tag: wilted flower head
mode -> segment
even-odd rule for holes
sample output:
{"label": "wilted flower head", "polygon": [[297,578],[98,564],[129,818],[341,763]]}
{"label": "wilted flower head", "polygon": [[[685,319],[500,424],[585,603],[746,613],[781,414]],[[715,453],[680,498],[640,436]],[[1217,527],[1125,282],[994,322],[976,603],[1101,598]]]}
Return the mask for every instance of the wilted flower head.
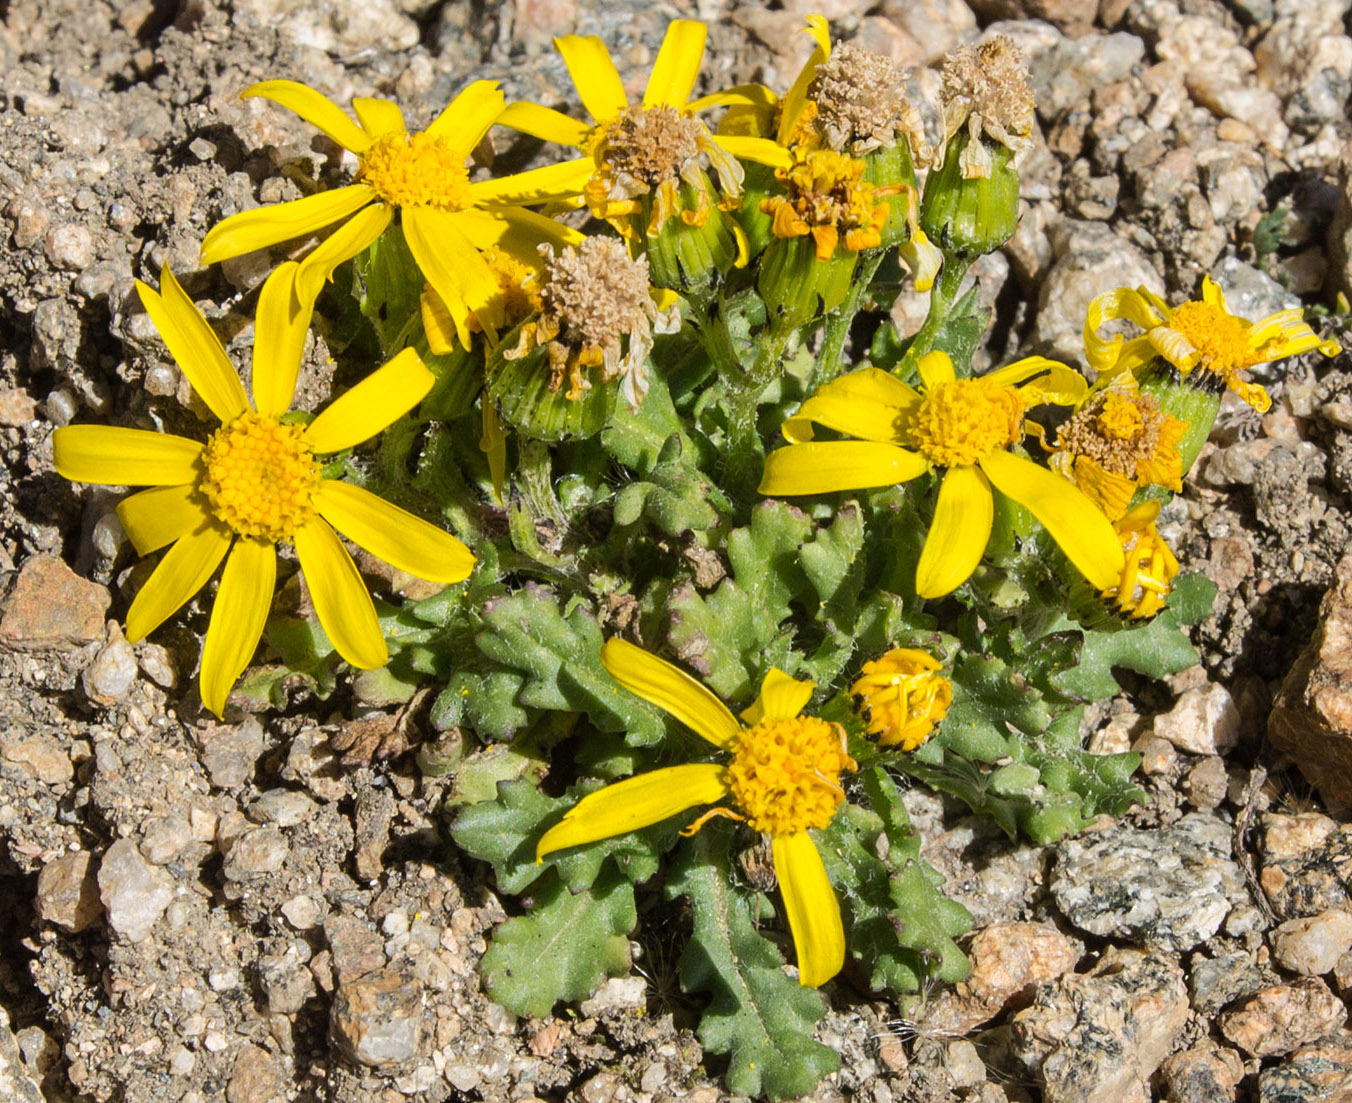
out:
{"label": "wilted flower head", "polygon": [[1145,502],[1130,510],[1115,526],[1124,551],[1124,565],[1120,579],[1102,592],[1103,599],[1119,613],[1132,619],[1148,619],[1158,614],[1164,607],[1174,579],[1179,571],[1179,563],[1154,525],[1160,509],[1159,502]]}
{"label": "wilted flower head", "polygon": [[568,377],[567,398],[577,401],[592,384],[584,372],[587,367],[600,367],[599,379],[604,383],[621,380],[621,393],[633,410],[640,404],[648,388],[648,356],[653,346],[653,332],[670,332],[679,327],[679,310],[674,304],[662,310],[655,301],[646,258],[632,259],[621,241],[613,237],[593,236],[556,254],[548,247],[542,247],[543,267],[538,284],[539,318],[522,326],[517,346],[503,355],[514,360],[541,346],[547,350],[551,374],[550,389],[556,391]]}
{"label": "wilted flower head", "polygon": [[760,203],[761,210],[773,216],[773,233],[780,239],[812,235],[818,260],[830,260],[839,244],[851,252],[880,245],[882,228],[888,219],[889,204],[882,198],[899,192],[900,186],[876,186],[863,179],[865,164],[845,154],[828,150],[794,150],[794,165],[776,170],[776,178],[786,189],[786,195],[767,198]]}
{"label": "wilted flower head", "polygon": [[952,684],[940,671],[941,663],[926,651],[910,648],[896,648],[865,664],[851,691],[868,725],[868,734],[882,746],[910,752],[925,743],[952,703]]}
{"label": "wilted flower head", "polygon": [[931,153],[925,139],[923,122],[919,113],[904,92],[902,72],[890,58],[843,42],[834,46],[829,57],[820,63],[808,88],[808,95],[815,106],[814,126],[824,145],[831,150],[846,151],[857,157],[904,140],[909,143],[913,160],[920,165],[928,164]]}
{"label": "wilted flower head", "polygon": [[943,66],[941,98],[945,144],[966,126],[969,139],[960,156],[962,174],[966,179],[987,178],[991,171],[991,154],[981,140],[984,136],[1018,153],[1031,145],[1028,138],[1033,123],[1034,99],[1029,83],[1029,74],[1018,47],[1007,36],[996,36],[978,46],[959,46],[948,55]]}

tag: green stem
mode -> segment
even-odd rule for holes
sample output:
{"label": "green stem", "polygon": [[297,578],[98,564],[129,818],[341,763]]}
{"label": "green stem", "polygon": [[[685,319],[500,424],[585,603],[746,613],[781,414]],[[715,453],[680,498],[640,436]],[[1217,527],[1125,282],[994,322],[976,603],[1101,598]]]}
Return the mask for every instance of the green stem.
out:
{"label": "green stem", "polygon": [[564,560],[540,547],[538,527],[542,522],[560,534],[566,532],[568,525],[567,519],[554,493],[553,482],[552,457],[547,443],[522,437],[518,447],[518,462],[513,474],[513,481],[520,494],[520,499],[508,503],[509,533],[517,551],[546,566],[558,566]]}
{"label": "green stem", "polygon": [[866,293],[871,289],[873,278],[886,253],[886,249],[876,249],[872,256],[866,257],[858,270],[847,298],[826,320],[822,349],[815,362],[808,383],[808,393],[814,391],[818,385],[831,379],[840,373],[843,350],[851,326]]}
{"label": "green stem", "polygon": [[767,387],[781,373],[784,351],[796,327],[781,321],[773,322],[757,343],[757,355],[749,371],[743,370],[726,377],[727,397],[725,408],[728,421],[728,444],[725,469],[728,491],[736,497],[749,498],[753,496],[760,476],[764,451],[757,425],[759,399]]}
{"label": "green stem", "polygon": [[918,359],[933,349],[938,333],[946,321],[957,299],[960,288],[971,262],[966,258],[949,253],[945,257],[938,279],[932,289],[928,315],[920,330],[915,335],[898,369],[897,374],[911,370]]}

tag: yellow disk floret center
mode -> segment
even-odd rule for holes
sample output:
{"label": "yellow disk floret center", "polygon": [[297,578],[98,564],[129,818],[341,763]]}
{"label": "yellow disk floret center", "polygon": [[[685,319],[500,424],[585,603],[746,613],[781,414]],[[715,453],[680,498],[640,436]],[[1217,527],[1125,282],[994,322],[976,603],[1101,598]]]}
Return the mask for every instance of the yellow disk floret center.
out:
{"label": "yellow disk floret center", "polygon": [[209,441],[202,455],[204,470],[199,486],[214,516],[240,535],[266,538],[274,542],[289,538],[314,515],[313,496],[321,481],[320,469],[303,437],[302,428],[249,412],[222,426]]}
{"label": "yellow disk floret center", "polygon": [[915,445],[935,467],[969,465],[1021,439],[1023,432],[1024,401],[1012,387],[977,378],[941,382],[927,392],[916,413],[912,433]]}
{"label": "yellow disk floret center", "polygon": [[1110,392],[1105,399],[1097,418],[1097,427],[1101,436],[1106,439],[1120,441],[1131,440],[1140,434],[1144,427],[1144,421],[1139,404],[1129,396]]}
{"label": "yellow disk floret center", "polygon": [[360,158],[360,178],[374,189],[383,200],[398,207],[434,207],[457,212],[474,205],[463,154],[450,140],[422,133],[413,134],[393,133],[382,136]]}
{"label": "yellow disk floret center", "polygon": [[844,797],[839,778],[842,772],[857,767],[845,750],[844,730],[839,725],[811,717],[767,720],[741,732],[733,750],[733,758],[727,769],[728,786],[735,802],[753,829],[774,836],[794,835],[808,828],[826,828]]}
{"label": "yellow disk floret center", "polygon": [[818,259],[830,259],[841,234],[847,249],[853,251],[878,245],[881,240],[880,232],[888,217],[889,204],[876,200],[897,190],[891,187],[877,188],[863,179],[864,162],[831,150],[814,150],[797,153],[794,165],[776,170],[776,178],[786,187],[787,195],[771,197],[761,202],[761,210],[773,216],[772,231],[776,236],[785,238],[812,234],[817,245]]}
{"label": "yellow disk floret center", "polygon": [[1183,336],[1198,354],[1198,367],[1227,378],[1255,362],[1249,340],[1249,327],[1243,320],[1212,304],[1194,301],[1185,303],[1173,311],[1168,321],[1168,327]]}

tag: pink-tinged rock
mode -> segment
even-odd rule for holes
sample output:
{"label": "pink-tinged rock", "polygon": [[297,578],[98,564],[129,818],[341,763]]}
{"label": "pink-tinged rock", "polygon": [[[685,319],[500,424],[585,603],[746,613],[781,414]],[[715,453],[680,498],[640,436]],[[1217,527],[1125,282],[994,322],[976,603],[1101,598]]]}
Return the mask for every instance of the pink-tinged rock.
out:
{"label": "pink-tinged rock", "polygon": [[88,928],[100,918],[102,909],[97,882],[88,851],[76,851],[56,858],[46,864],[39,873],[35,906],[40,919],[61,927],[71,933],[78,933]]}
{"label": "pink-tinged rock", "polygon": [[1319,976],[1331,972],[1352,946],[1352,913],[1341,909],[1332,909],[1315,915],[1290,920],[1280,925],[1273,933],[1273,951],[1275,959],[1284,968],[1305,976]]}
{"label": "pink-tinged rock", "polygon": [[1352,806],[1352,554],[1339,562],[1332,585],[1322,601],[1319,626],[1284,682],[1268,719],[1268,734],[1274,746],[1291,757],[1309,781],[1332,806]]}
{"label": "pink-tinged rock", "polygon": [[132,839],[122,839],[112,844],[104,855],[98,874],[99,891],[110,925],[129,942],[138,942],[145,939],[173,899],[175,883],[171,875],[146,860]]}
{"label": "pink-tinged rock", "polygon": [[1311,978],[1289,985],[1275,985],[1260,990],[1238,1007],[1222,1015],[1219,1022],[1222,1035],[1250,1056],[1262,1058],[1285,1055],[1343,1026],[1347,1016],[1347,1008],[1321,981]]}
{"label": "pink-tinged rock", "polygon": [[1224,686],[1212,684],[1184,691],[1172,710],[1155,719],[1154,734],[1181,750],[1198,755],[1220,755],[1234,748],[1240,739],[1240,716],[1230,693]]}
{"label": "pink-tinged rock", "polygon": [[65,650],[82,646],[102,638],[105,614],[111,600],[107,589],[76,574],[58,557],[39,554],[25,561],[0,618],[0,644],[14,650],[29,651],[56,649]]}

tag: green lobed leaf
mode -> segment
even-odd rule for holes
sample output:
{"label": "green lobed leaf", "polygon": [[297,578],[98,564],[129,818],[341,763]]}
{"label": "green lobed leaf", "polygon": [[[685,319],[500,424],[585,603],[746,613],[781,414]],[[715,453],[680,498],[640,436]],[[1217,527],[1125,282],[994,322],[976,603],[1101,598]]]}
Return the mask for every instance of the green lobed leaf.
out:
{"label": "green lobed leaf", "polygon": [[685,991],[705,991],[712,995],[697,1032],[707,1051],[728,1055],[727,1085],[733,1093],[782,1099],[801,1095],[813,1089],[823,1076],[839,1067],[839,1057],[812,1036],[823,1011],[822,997],[785,974],[777,948],[758,933],[757,899],[737,889],[729,852],[730,832],[705,828],[682,849],[667,884],[668,897],[689,896],[692,905],[694,928],[679,965]]}
{"label": "green lobed leaf", "polygon": [[549,871],[537,884],[528,903],[528,914],[508,920],[496,929],[481,964],[489,997],[517,1014],[539,1018],[548,1015],[556,1002],[585,999],[607,977],[628,973],[630,962],[628,934],[637,921],[632,885],[617,872],[607,869],[587,891],[572,893],[555,872]]}

